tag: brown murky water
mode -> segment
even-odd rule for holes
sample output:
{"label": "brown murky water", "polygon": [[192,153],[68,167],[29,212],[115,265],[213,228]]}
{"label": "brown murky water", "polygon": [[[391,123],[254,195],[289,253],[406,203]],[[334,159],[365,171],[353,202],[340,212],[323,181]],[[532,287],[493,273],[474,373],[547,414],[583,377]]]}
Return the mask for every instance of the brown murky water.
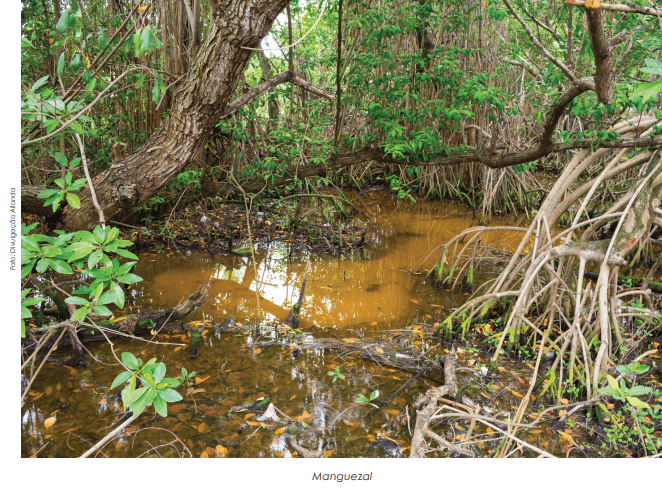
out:
{"label": "brown murky water", "polygon": [[[230,316],[245,326],[254,323],[257,313],[256,291],[260,296],[264,332],[257,341],[250,330],[220,333],[207,329],[199,344],[199,358],[190,360],[186,336],[173,333],[158,336],[159,345],[125,339],[114,341],[114,353],[129,351],[145,359],[155,357],[167,365],[167,376],[177,377],[183,367],[198,374],[197,392],[170,406],[167,419],[155,415],[152,409],[145,412],[130,429],[103,448],[108,457],[150,455],[180,456],[184,445],[172,443],[175,434],[195,456],[266,457],[291,456],[281,433],[287,422],[260,424],[252,414],[230,412],[230,407],[267,396],[283,412],[299,422],[298,443],[309,448],[323,450],[332,457],[407,457],[414,422],[411,405],[419,394],[442,383],[421,377],[409,382],[412,374],[343,356],[337,351],[306,347],[305,338],[340,338],[348,336],[378,336],[418,323],[434,323],[450,308],[465,300],[466,294],[434,289],[422,276],[413,273],[429,252],[469,226],[478,224],[471,211],[458,205],[435,202],[407,203],[381,191],[351,197],[363,212],[352,219],[370,228],[369,247],[346,257],[314,257],[301,316],[302,350],[294,352],[273,342],[274,326],[287,315],[299,292],[308,255],[290,252],[286,244],[272,244],[259,250],[257,273],[245,258],[194,254],[173,250],[157,254],[143,254],[135,272],[145,279],[137,285],[129,311],[170,307],[213,278],[206,304],[190,319],[207,325],[218,324]],[[119,391],[108,388],[121,369],[107,343],[90,347],[92,357],[87,367],[75,369],[48,364],[22,406],[22,456],[77,457],[116,426],[122,415]],[[511,393],[527,389],[529,368],[509,365],[508,376],[480,388],[486,381],[468,373],[459,373],[469,385],[466,392],[494,409],[513,411],[519,400]],[[457,364],[478,370],[485,358],[475,349],[463,348]],[[519,240],[516,233],[485,236],[485,243],[509,249]],[[446,426],[446,438],[465,435],[468,424],[459,420]],[[497,436],[475,432],[472,440],[478,451],[489,446]],[[375,402],[379,408],[353,403],[358,394],[368,395],[374,390],[381,392]],[[419,349],[442,353],[450,349],[435,342],[435,346],[421,345]],[[345,378],[335,381],[327,373],[338,366]],[[492,266],[477,270],[477,281],[491,274]],[[544,446],[549,452],[561,452],[554,440]],[[424,267],[435,263],[432,257]]]}

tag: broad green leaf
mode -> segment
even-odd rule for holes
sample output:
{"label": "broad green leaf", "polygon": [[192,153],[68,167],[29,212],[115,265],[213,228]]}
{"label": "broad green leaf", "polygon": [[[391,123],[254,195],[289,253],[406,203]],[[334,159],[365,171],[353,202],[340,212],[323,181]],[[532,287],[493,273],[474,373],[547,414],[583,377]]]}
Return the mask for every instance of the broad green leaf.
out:
{"label": "broad green leaf", "polygon": [[167,403],[158,395],[154,398],[153,402],[154,408],[157,413],[163,417],[167,417]]}
{"label": "broad green leaf", "polygon": [[650,406],[646,403],[635,397],[627,397],[627,401],[633,406],[637,408],[650,408]]}
{"label": "broad green leaf", "polygon": [[102,294],[102,295],[97,302],[98,305],[103,305],[116,302],[117,295],[114,291],[110,291]]}
{"label": "broad green leaf", "polygon": [[90,255],[88,261],[88,266],[91,268],[98,264],[101,259],[103,254],[101,250],[94,250]]}
{"label": "broad green leaf", "polygon": [[159,384],[164,377],[166,372],[166,367],[164,363],[160,362],[156,367],[153,374],[155,384]]}
{"label": "broad green leaf", "polygon": [[150,386],[151,387],[155,386],[155,382],[152,376],[152,375],[147,372],[146,372],[142,374],[142,376],[143,382]]}
{"label": "broad green leaf", "polygon": [[57,75],[62,78],[65,62],[65,52],[62,52],[62,53],[59,58],[57,65]]}
{"label": "broad green leaf", "polygon": [[59,191],[54,189],[48,189],[43,191],[36,197],[43,199],[50,197],[59,193]]}
{"label": "broad green leaf", "polygon": [[46,76],[44,76],[39,79],[32,85],[31,90],[33,92],[37,90],[44,85],[48,81],[49,77],[47,74]]}
{"label": "broad green leaf", "polygon": [[88,305],[89,306],[84,306],[76,310],[73,314],[71,318],[71,321],[75,321],[79,319],[82,319],[89,314],[90,310],[90,306]]}
{"label": "broad green leaf", "polygon": [[97,315],[102,316],[111,316],[112,312],[106,307],[102,305],[95,305],[94,307],[94,311]]}
{"label": "broad green leaf", "polygon": [[616,391],[619,391],[620,389],[616,380],[611,375],[607,375],[608,383],[610,387]]}
{"label": "broad green leaf", "polygon": [[662,80],[657,82],[653,82],[640,84],[633,92],[630,98],[633,100],[641,96],[644,104],[651,98],[662,92]]}
{"label": "broad green leaf", "polygon": [[174,402],[181,401],[183,398],[178,392],[171,388],[165,388],[167,389],[160,390],[158,394],[164,401],[169,402]]}
{"label": "broad green leaf", "polygon": [[113,381],[111,385],[111,390],[127,381],[133,374],[131,371],[125,371],[121,373],[113,380]]}
{"label": "broad green leaf", "polygon": [[75,209],[79,209],[81,204],[79,197],[76,195],[71,193],[67,193],[66,198],[67,202],[71,207]]}
{"label": "broad green leaf", "polygon": [[154,36],[151,27],[147,26],[142,32],[140,38],[140,47],[142,51],[146,53],[150,51],[155,47],[154,40]]}
{"label": "broad green leaf", "polygon": [[117,249],[116,252],[119,256],[129,259],[138,260],[139,258],[134,254],[126,250],[122,249]]}
{"label": "broad green leaf", "polygon": [[131,369],[135,370],[139,370],[140,368],[140,364],[134,355],[129,352],[123,352],[121,356],[121,359],[124,365],[125,365]]}
{"label": "broad green leaf", "polygon": [[62,14],[56,26],[56,30],[61,33],[64,33],[70,26],[70,19],[71,13],[70,9],[66,9]]}
{"label": "broad green leaf", "polygon": [[64,261],[60,259],[54,258],[49,258],[47,261],[53,270],[59,273],[64,274],[71,274],[74,272],[69,265]]}
{"label": "broad green leaf", "polygon": [[139,282],[143,280],[142,278],[134,274],[130,273],[128,273],[122,277],[121,282],[127,284],[131,284]]}

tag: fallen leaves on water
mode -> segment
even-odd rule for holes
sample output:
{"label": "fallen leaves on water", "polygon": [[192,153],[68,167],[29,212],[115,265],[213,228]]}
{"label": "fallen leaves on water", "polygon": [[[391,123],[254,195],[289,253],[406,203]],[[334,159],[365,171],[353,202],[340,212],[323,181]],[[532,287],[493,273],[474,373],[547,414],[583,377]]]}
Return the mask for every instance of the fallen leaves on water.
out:
{"label": "fallen leaves on water", "polygon": [[576,444],[573,437],[569,434],[566,432],[559,430],[556,431],[565,439],[571,443],[576,445]]}
{"label": "fallen leaves on water", "polygon": [[394,409],[385,409],[384,411],[389,414],[392,415],[396,415],[400,414],[400,410]]}
{"label": "fallen leaves on water", "polygon": [[255,421],[251,421],[247,420],[246,423],[247,424],[253,426],[259,426],[262,424],[260,423]]}
{"label": "fallen leaves on water", "polygon": [[285,432],[286,428],[285,427],[281,427],[283,428],[278,429],[275,431],[275,435],[279,435]]}
{"label": "fallen leaves on water", "polygon": [[174,348],[174,351],[178,351],[182,349],[184,347],[182,346],[178,346]]}
{"label": "fallen leaves on water", "polygon": [[255,415],[257,414],[253,413],[248,413],[245,415],[245,419],[247,419],[254,416]]}
{"label": "fallen leaves on water", "polygon": [[49,428],[54,425],[55,421],[56,421],[56,417],[50,417],[44,421],[44,426],[47,428]]}
{"label": "fallen leaves on water", "polygon": [[226,455],[228,451],[227,448],[224,447],[220,445],[217,445],[215,449],[218,454],[222,456]]}

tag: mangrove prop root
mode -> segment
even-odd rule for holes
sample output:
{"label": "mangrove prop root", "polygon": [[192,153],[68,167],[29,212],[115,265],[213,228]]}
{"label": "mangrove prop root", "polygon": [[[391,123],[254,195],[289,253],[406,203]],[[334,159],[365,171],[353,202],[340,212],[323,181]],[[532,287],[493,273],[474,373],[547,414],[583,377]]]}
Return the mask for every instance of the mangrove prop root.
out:
{"label": "mangrove prop root", "polygon": [[285,441],[288,446],[297,453],[300,457],[305,458],[321,458],[324,451],[312,451],[305,448],[296,443],[291,436],[285,436]]}
{"label": "mangrove prop root", "polygon": [[418,397],[415,405],[417,410],[416,420],[412,438],[411,451],[410,458],[424,458],[426,446],[424,438],[428,436],[430,420],[438,407],[438,399],[447,396],[455,398],[459,390],[459,386],[455,371],[455,367],[456,361],[454,355],[445,356],[444,369],[444,385],[439,387],[430,389],[424,394]]}
{"label": "mangrove prop root", "polygon": [[302,285],[299,297],[297,303],[294,304],[284,323],[286,325],[294,329],[298,327],[299,321],[299,315],[304,299],[305,294],[305,290],[307,279],[311,269],[310,261],[308,261],[305,271]]}

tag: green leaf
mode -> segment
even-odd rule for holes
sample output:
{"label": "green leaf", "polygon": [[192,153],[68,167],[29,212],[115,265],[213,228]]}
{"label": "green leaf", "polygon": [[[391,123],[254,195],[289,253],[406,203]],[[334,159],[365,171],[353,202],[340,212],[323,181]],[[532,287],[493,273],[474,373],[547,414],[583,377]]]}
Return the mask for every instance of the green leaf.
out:
{"label": "green leaf", "polygon": [[167,415],[167,403],[158,395],[154,398],[153,402],[154,408],[158,414],[162,416],[162,417],[166,417]]}
{"label": "green leaf", "polygon": [[151,26],[147,26],[142,32],[140,38],[140,46],[141,50],[147,53],[152,50],[155,46],[154,40],[154,36],[152,31]]}
{"label": "green leaf", "polygon": [[[116,254],[122,257],[129,259],[138,260],[139,258],[134,254],[126,250],[122,249],[117,249]],[[139,281],[143,279],[138,280]]]}
{"label": "green leaf", "polygon": [[121,373],[113,380],[113,381],[111,385],[111,390],[127,381],[133,374],[131,371],[125,371]]}
{"label": "green leaf", "polygon": [[144,74],[143,74],[139,76],[137,82],[135,86],[136,89],[140,89],[142,86],[145,80],[146,75]]}
{"label": "green leaf", "polygon": [[169,402],[174,402],[181,401],[183,398],[178,392],[171,388],[165,388],[167,389],[160,390],[158,394],[164,401]]}
{"label": "green leaf", "polygon": [[638,385],[632,388],[628,391],[628,395],[631,396],[637,396],[646,394],[650,394],[653,390],[650,388]]}
{"label": "green leaf", "polygon": [[57,272],[63,274],[73,274],[73,271],[69,265],[64,261],[60,259],[49,258],[47,261],[52,269]]}
{"label": "green leaf", "polygon": [[79,209],[81,204],[79,197],[76,195],[71,193],[67,193],[66,196],[67,203],[73,208],[75,209]]}
{"label": "green leaf", "polygon": [[36,197],[43,199],[50,197],[59,193],[59,191],[54,189],[48,189],[43,191]]}
{"label": "green leaf", "polygon": [[144,382],[151,387],[153,387],[156,385],[152,375],[147,372],[146,372],[142,374],[143,382]]}
{"label": "green leaf", "polygon": [[180,386],[181,382],[179,380],[172,378],[165,378],[161,380],[161,384],[165,384],[166,386],[164,387],[173,388]]}
{"label": "green leaf", "polygon": [[46,75],[37,80],[31,87],[31,91],[34,92],[41,87],[48,81],[49,77],[50,76]]}
{"label": "green leaf", "polygon": [[94,307],[94,311],[97,315],[102,316],[111,316],[112,312],[106,307],[102,305],[95,305]]}
{"label": "green leaf", "polygon": [[611,375],[607,375],[608,383],[610,387],[616,391],[619,391],[620,389],[616,380]]}
{"label": "green leaf", "polygon": [[662,92],[662,80],[657,82],[653,82],[640,84],[633,92],[630,98],[633,100],[641,96],[644,104],[651,98]]}
{"label": "green leaf", "polygon": [[110,291],[102,294],[102,295],[97,302],[98,305],[103,305],[116,302],[117,295],[114,291]]}
{"label": "green leaf", "polygon": [[143,280],[142,278],[134,274],[130,273],[127,273],[129,274],[124,275],[120,281],[123,283],[127,284],[131,284],[139,282]]}
{"label": "green leaf", "polygon": [[65,62],[65,52],[63,52],[60,56],[57,65],[57,75],[62,78]]}
{"label": "green leaf", "polygon": [[89,303],[89,301],[85,299],[75,296],[73,296],[66,299],[65,298],[65,303],[75,305],[85,305]]}
{"label": "green leaf", "polygon": [[628,402],[633,406],[637,408],[650,408],[650,406],[646,403],[635,397],[626,397]]}
{"label": "green leaf", "polygon": [[123,394],[123,402],[126,407],[129,407],[144,395],[148,389],[148,387],[144,386],[142,387],[131,391],[130,387],[128,392],[127,390],[126,399]]}
{"label": "green leaf", "polygon": [[71,13],[70,9],[66,9],[61,16],[56,26],[56,30],[61,33],[64,33],[70,26],[70,19]]}
{"label": "green leaf", "polygon": [[134,355],[129,352],[123,352],[121,356],[121,357],[123,364],[131,369],[138,370],[140,369],[140,364]]}
{"label": "green leaf", "polygon": [[93,268],[101,259],[103,254],[101,250],[95,250],[95,251],[91,253],[88,259],[88,264],[89,268]]}
{"label": "green leaf", "polygon": [[121,310],[124,306],[125,302],[125,296],[121,286],[117,285],[113,288],[116,298],[114,302],[115,302],[116,306],[120,308]]}
{"label": "green leaf", "polygon": [[90,311],[90,306],[88,305],[89,306],[84,306],[76,310],[73,314],[71,318],[71,321],[75,321],[79,319],[83,319]]}
{"label": "green leaf", "polygon": [[166,372],[166,367],[164,363],[160,362],[156,367],[153,374],[155,384],[159,384],[164,377]]}

